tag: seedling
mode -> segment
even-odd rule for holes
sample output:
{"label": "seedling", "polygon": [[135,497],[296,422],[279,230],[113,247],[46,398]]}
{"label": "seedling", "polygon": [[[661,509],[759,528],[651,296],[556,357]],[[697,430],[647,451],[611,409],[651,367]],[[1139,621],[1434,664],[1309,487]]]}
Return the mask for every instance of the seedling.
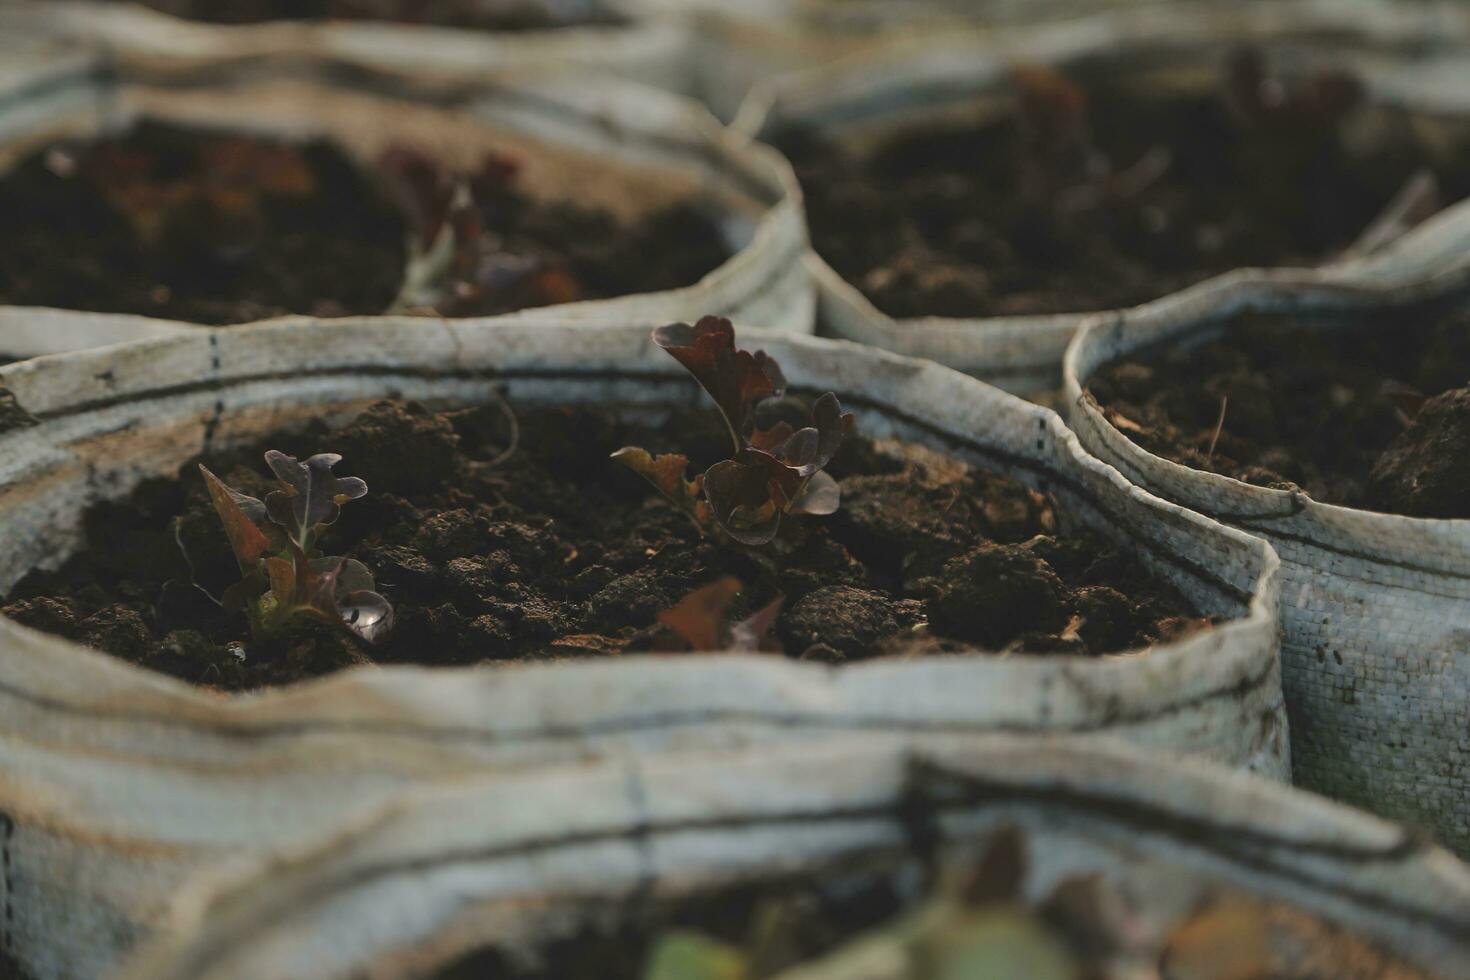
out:
{"label": "seedling", "polygon": [[330,470],[342,458],[336,454],[316,454],[304,462],[275,450],[266,452],[264,460],[283,485],[260,500],[232,489],[201,464],[200,470],[238,563],[243,579],[225,591],[221,600],[227,609],[245,612],[257,640],[276,636],[305,621],[317,621],[341,628],[369,642],[385,634],[393,624],[393,610],[386,598],[376,592],[371,572],[362,563],[347,557],[322,556],[316,547],[322,532],[338,518],[342,503],[365,496],[368,488],[362,479],[335,477]]}
{"label": "seedling", "polygon": [[465,316],[501,310],[576,301],[582,293],[570,276],[535,255],[508,251],[483,221],[480,202],[511,185],[521,168],[520,160],[502,153],[486,152],[475,171],[456,172],[417,150],[397,145],[384,152],[377,166],[387,191],[409,220],[408,269],[394,308],[400,310],[429,308],[446,316]]}
{"label": "seedling", "polygon": [[656,329],[651,339],[684,366],[718,406],[731,438],[733,455],[691,479],[687,478],[688,458],[679,454],[654,455],[639,447],[623,447],[611,456],[650,482],[704,533],[712,530],[742,544],[760,546],[776,538],[783,515],[828,515],[840,506],[840,486],[824,469],[836,453],[853,422],[853,415],[842,412],[837,396],[828,391],[813,405],[813,425],[795,430],[783,421],[764,431],[755,427],[756,404],[784,392],[785,379],[776,361],[761,351],[751,352],[737,348],[730,320],[706,315],[693,326],[681,322]]}
{"label": "seedling", "polygon": [[780,645],[768,634],[782,606],[783,597],[779,596],[745,619],[733,622],[729,618],[730,605],[744,587],[737,578],[726,576],[688,594],[674,606],[659,613],[657,619],[676,635],[693,651],[709,651],[726,650],[745,652],[765,651],[780,652]]}
{"label": "seedling", "polygon": [[1107,201],[1137,196],[1165,176],[1173,161],[1167,148],[1155,145],[1125,170],[1115,170],[1106,155],[1093,144],[1087,113],[1088,97],[1083,89],[1054,69],[1041,65],[1016,64],[1011,71],[1018,102],[1018,119],[1021,135],[1021,177],[1023,192],[1029,197],[1048,202],[1057,213],[1068,214],[1093,209]]}

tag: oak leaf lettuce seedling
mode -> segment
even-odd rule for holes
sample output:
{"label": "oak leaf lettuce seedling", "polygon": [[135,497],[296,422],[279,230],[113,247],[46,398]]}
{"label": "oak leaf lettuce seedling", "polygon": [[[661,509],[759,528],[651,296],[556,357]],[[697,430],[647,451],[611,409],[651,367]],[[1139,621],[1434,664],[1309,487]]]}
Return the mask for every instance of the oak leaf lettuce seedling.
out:
{"label": "oak leaf lettuce seedling", "polygon": [[583,298],[580,287],[565,270],[535,254],[511,249],[493,229],[485,226],[481,205],[514,183],[522,165],[518,158],[497,151],[486,152],[475,170],[454,171],[427,155],[407,146],[392,146],[380,157],[377,168],[385,189],[407,217],[409,263],[394,309],[431,308],[442,315],[465,316],[573,301]]}
{"label": "oak leaf lettuce seedling", "polygon": [[336,454],[316,454],[304,462],[273,449],[265,454],[266,463],[283,485],[261,500],[232,489],[201,464],[200,470],[240,568],[242,580],[226,590],[221,600],[227,609],[245,611],[257,639],[274,636],[306,619],[338,626],[369,642],[385,634],[393,624],[393,610],[387,599],[376,592],[372,574],[362,563],[348,557],[322,556],[315,547],[323,531],[337,519],[342,504],[366,495],[367,487],[362,479],[334,476],[330,470],[342,458]]}
{"label": "oak leaf lettuce seedling", "polygon": [[693,651],[727,650],[745,652],[769,651],[780,652],[780,645],[769,634],[782,605],[784,597],[779,596],[744,619],[732,622],[728,614],[734,599],[745,587],[734,576],[725,576],[688,594],[675,605],[659,613],[657,620],[675,634]]}
{"label": "oak leaf lettuce seedling", "polygon": [[822,395],[813,406],[813,425],[796,430],[783,421],[764,431],[756,426],[755,409],[761,400],[783,394],[786,382],[777,362],[762,351],[751,352],[736,347],[733,327],[728,319],[706,316],[692,326],[680,322],[654,330],[652,340],[685,367],[717,405],[731,438],[733,455],[691,479],[687,479],[688,458],[678,454],[653,455],[638,447],[623,447],[611,457],[645,478],[703,531],[711,527],[743,545],[762,545],[775,538],[783,515],[834,513],[840,504],[840,486],[824,469],[834,456],[854,421],[831,392]]}

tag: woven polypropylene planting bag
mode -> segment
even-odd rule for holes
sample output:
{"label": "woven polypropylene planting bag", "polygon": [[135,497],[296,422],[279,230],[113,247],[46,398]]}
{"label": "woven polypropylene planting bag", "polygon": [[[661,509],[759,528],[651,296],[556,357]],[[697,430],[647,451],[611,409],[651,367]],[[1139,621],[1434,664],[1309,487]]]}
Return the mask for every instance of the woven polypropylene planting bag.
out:
{"label": "woven polypropylene planting bag", "polygon": [[1225,886],[1317,917],[1404,961],[1448,980],[1470,977],[1470,871],[1443,850],[1418,843],[1401,829],[1318,798],[1241,774],[1101,742],[989,736],[965,740],[868,738],[811,743],[785,754],[686,755],[464,783],[407,796],[356,827],[318,845],[201,877],[182,892],[166,932],[121,975],[129,980],[257,980],[427,977],[478,947],[515,950],[615,929],[640,914],[739,884],[853,872],[854,865],[901,867],[917,848],[916,821],[927,827],[922,844],[949,857],[981,843],[1003,825],[1028,836],[1041,894],[1056,880],[1085,874],[1134,885],[1141,920],[1179,918],[1204,888]]}
{"label": "woven polypropylene planting bag", "polygon": [[[1470,17],[1414,5],[1271,3],[1169,4],[1132,7],[1048,25],[967,38],[933,38],[854,55],[838,64],[771,80],[755,87],[732,127],[758,138],[773,138],[791,127],[810,128],[860,153],[902,132],[939,122],[982,123],[1007,117],[1015,107],[1014,64],[1054,65],[1085,86],[1090,77],[1137,87],[1140,99],[1202,92],[1218,84],[1225,58],[1243,45],[1252,45],[1283,66],[1327,62],[1352,69],[1364,83],[1371,126],[1408,134],[1434,148],[1446,130],[1464,135],[1463,110],[1445,111],[1445,99],[1465,89],[1462,72],[1440,76],[1420,71],[1416,60],[1430,49],[1470,35]],[[901,319],[887,315],[818,256],[811,257],[823,329],[836,336],[938,361],[1018,393],[1050,392],[1059,385],[1061,359],[1067,343],[1088,312],[962,318],[937,316]]]}
{"label": "woven polypropylene planting bag", "polygon": [[[419,79],[450,83],[483,81],[504,70],[556,64],[599,70],[674,91],[688,90],[687,33],[681,18],[657,11],[639,0],[597,0],[578,6],[546,4],[553,23],[563,11],[565,24],[547,29],[500,31],[447,28],[366,20],[308,21],[274,21],[249,24],[219,24],[182,19],[141,5],[107,0],[9,0],[0,14],[0,27],[74,39],[96,46],[126,70],[163,76],[228,65],[274,68],[323,59],[380,72],[409,74]],[[581,24],[574,13],[578,10],[599,15],[607,24]]]}
{"label": "woven polypropylene planting bag", "polygon": [[1283,558],[1283,677],[1293,717],[1295,780],[1303,785],[1389,816],[1420,822],[1461,852],[1470,847],[1470,778],[1464,769],[1470,713],[1470,521],[1409,518],[1319,503],[1302,494],[1259,487],[1173,463],[1141,449],[1105,419],[1094,399],[1084,393],[1090,377],[1105,363],[1143,348],[1203,341],[1220,331],[1222,322],[1241,312],[1310,313],[1317,324],[1348,323],[1354,314],[1401,307],[1409,317],[1419,303],[1470,297],[1470,205],[1461,205],[1335,282],[1282,274],[1270,283],[1242,277],[1209,284],[1126,313],[1098,318],[1080,332],[1066,355],[1065,391],[1071,423],[1088,450],[1116,466],[1136,484],[1202,513],[1210,514],[1271,541]]}
{"label": "woven polypropylene planting bag", "polygon": [[[668,749],[759,744],[774,747],[824,734],[891,729],[964,733],[1003,730],[1108,733],[1284,778],[1289,764],[1277,655],[1276,558],[1263,543],[1151,498],[1084,455],[1058,416],[939,366],[842,343],[751,331],[744,341],[776,355],[796,389],[834,390],[858,415],[863,433],[914,439],[1045,487],[1074,518],[1134,543],[1148,566],[1225,623],[1179,642],[1117,657],[926,657],[878,660],[837,668],[764,656],[621,657],[613,660],[459,670],[365,669],[250,696],[220,697],[0,618],[0,803],[8,865],[6,947],[41,978],[89,978],[152,925],[181,874],[209,860],[332,826],[353,805],[382,797],[416,780],[473,767],[505,768]],[[323,323],[306,332],[285,324],[253,326],[36,359],[0,369],[0,381],[40,423],[0,434],[0,591],[37,565],[51,565],[79,544],[83,508],[178,467],[200,451],[244,443],[315,418],[341,422],[380,397],[474,402],[503,386],[513,404],[608,402],[644,412],[697,403],[697,386],[637,328],[587,334],[574,326],[512,323],[491,331],[452,321],[380,318]]]}
{"label": "woven polypropylene planting bag", "polygon": [[[815,300],[801,259],[807,244],[799,194],[788,165],[776,154],[727,135],[701,107],[672,95],[628,82],[561,68],[528,69],[497,76],[471,94],[443,104],[381,94],[381,87],[365,80],[340,77],[325,66],[272,80],[225,76],[187,86],[151,86],[120,81],[103,73],[95,55],[32,64],[0,80],[0,172],[57,139],[90,137],[149,120],[298,139],[326,137],[366,168],[390,145],[409,145],[453,165],[468,167],[488,150],[510,151],[528,160],[517,184],[534,197],[601,207],[624,221],[676,201],[691,201],[714,219],[733,254],[726,262],[686,288],[546,307],[466,323],[549,318],[600,326],[645,322],[654,317],[693,318],[711,311],[796,332],[811,332]],[[0,305],[0,355],[25,356],[184,332],[190,325],[138,316]]]}

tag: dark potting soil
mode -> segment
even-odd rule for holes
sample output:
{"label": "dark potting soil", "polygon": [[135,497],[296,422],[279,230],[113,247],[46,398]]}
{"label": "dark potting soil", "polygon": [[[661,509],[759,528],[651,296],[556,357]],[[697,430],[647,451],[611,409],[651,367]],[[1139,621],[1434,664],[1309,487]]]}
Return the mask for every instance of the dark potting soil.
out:
{"label": "dark potting soil", "polygon": [[395,298],[405,261],[405,224],[394,208],[341,152],[321,141],[298,145],[143,123],[124,135],[87,144],[59,144],[29,157],[0,179],[0,213],[6,217],[6,234],[0,237],[0,302],[143,315],[211,324],[235,323],[291,313],[329,316],[380,313]]}
{"label": "dark potting soil", "polygon": [[1299,488],[1318,501],[1419,517],[1470,518],[1470,310],[1415,310],[1377,314],[1356,325],[1319,330],[1281,315],[1245,314],[1229,322],[1220,338],[1193,349],[1170,348],[1152,359],[1121,359],[1103,367],[1087,385],[1109,419],[1143,449],[1179,463],[1267,487]]}
{"label": "dark potting soil", "polygon": [[[1019,119],[1007,118],[982,126],[937,125],[905,132],[865,156],[847,150],[810,129],[775,134],[773,140],[793,160],[805,197],[815,251],[883,311],[894,317],[946,316],[965,317],[1061,313],[1133,306],[1237,267],[1314,265],[1353,243],[1426,160],[1409,137],[1388,139],[1370,150],[1348,150],[1337,125],[1248,122],[1232,111],[1224,94],[1152,99],[1099,87],[1087,92],[1091,137],[1106,176],[1063,179],[1048,171],[1028,148]],[[1437,172],[1442,202],[1470,194],[1470,172]],[[1161,174],[1147,174],[1154,165],[1168,160]]]}
{"label": "dark potting soil", "polygon": [[[607,458],[628,443],[688,454],[698,472],[713,464],[727,437],[716,412],[683,412],[653,428],[592,407],[536,408],[521,413],[516,451],[492,463],[511,442],[508,415],[495,405],[441,412],[385,401],[334,433],[320,429],[276,437],[246,451],[211,454],[205,461],[229,485],[256,496],[269,491],[261,453],[271,447],[302,457],[326,450],[344,455],[337,473],[365,478],[370,493],[347,505],[321,545],[327,554],[349,554],[367,564],[397,612],[390,636],[368,648],[332,631],[249,648],[242,661],[227,646],[248,639],[244,617],[226,613],[212,600],[239,575],[196,468],[144,483],[125,500],[98,504],[85,514],[86,546],[56,571],[33,571],[14,587],[0,612],[30,625],[83,641],[121,657],[197,683],[237,690],[284,683],[365,662],[448,665],[585,656],[678,647],[655,617],[698,587],[731,574],[747,586],[731,613],[738,618],[784,595],[773,633],[790,657],[836,662],[882,654],[983,648],[1038,653],[1104,654],[1172,639],[1208,625],[1172,587],[1152,578],[1132,554],[1085,530],[1060,534],[1052,501],[1017,482],[920,448],[850,437],[828,470],[842,482],[843,506],[831,517],[787,521],[782,538],[759,550],[708,541],[644,482]],[[790,412],[795,402],[784,399],[761,408]]]}
{"label": "dark potting soil", "polygon": [[[0,245],[0,303],[138,314],[210,324],[237,323],[291,313],[334,316],[382,313],[395,300],[405,272],[405,218],[367,175],[325,141],[300,146],[147,123],[120,137],[82,146],[56,146],[32,156],[0,180],[0,212],[10,220]],[[690,202],[674,203],[628,223],[604,210],[565,201],[544,201],[520,192],[512,179],[476,185],[493,288],[445,315],[488,315],[532,307],[691,286],[731,255],[717,225]]]}
{"label": "dark potting soil", "polygon": [[[1261,980],[1430,980],[1428,975],[1399,962],[1359,938],[1285,903],[1265,901],[1223,887],[1211,890],[1162,934],[1126,926],[1148,918],[1125,890],[1103,875],[1078,875],[1055,882],[1044,898],[1026,897],[1029,858],[1024,833],[1002,829],[976,859],[945,859],[946,868],[923,871],[918,862],[886,868],[871,862],[802,877],[787,876],[723,889],[676,903],[606,903],[585,909],[577,930],[528,949],[504,946],[479,950],[434,973],[434,980],[643,980],[655,978],[730,976],[756,980],[812,971],[839,976],[828,957],[880,939],[896,942],[895,929],[905,928],[913,958],[902,976],[986,978],[982,957],[1001,974],[1014,977],[1017,962],[1030,962],[1038,977],[1081,976],[1101,980],[1135,976],[1142,960],[1152,961],[1160,976],[1252,977]],[[1076,964],[1080,972],[1047,965],[1061,961]],[[928,891],[935,901],[921,911]]]}
{"label": "dark potting soil", "polygon": [[541,0],[225,0],[141,0],[147,7],[185,19],[221,24],[247,24],[281,20],[363,20],[502,32],[558,29],[563,27],[618,26],[626,20],[593,1],[580,4],[573,9]]}
{"label": "dark potting soil", "polygon": [[654,948],[665,934],[684,930],[741,948],[762,932],[779,934],[766,944],[770,951],[762,974],[789,967],[837,948],[843,941],[866,930],[877,928],[903,912],[907,903],[894,884],[893,875],[859,867],[835,870],[826,876],[779,879],[724,889],[675,904],[654,905],[632,914],[628,908],[603,909],[603,916],[590,915],[576,932],[545,943],[531,952],[490,947],[470,954],[434,973],[435,980],[642,980]]}

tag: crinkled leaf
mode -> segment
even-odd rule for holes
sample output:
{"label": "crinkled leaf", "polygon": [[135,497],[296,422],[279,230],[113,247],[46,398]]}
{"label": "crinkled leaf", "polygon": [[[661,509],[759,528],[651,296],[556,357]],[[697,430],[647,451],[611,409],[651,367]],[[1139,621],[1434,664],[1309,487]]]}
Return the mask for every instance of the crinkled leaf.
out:
{"label": "crinkled leaf", "polygon": [[769,479],[771,457],[754,450],[744,450],[736,458],[715,464],[704,474],[704,491],[713,519],[733,539],[744,544],[756,546],[769,542],[777,535],[782,510],[772,497]]}
{"label": "crinkled leaf", "polygon": [[612,453],[610,457],[644,478],[676,506],[700,522],[707,516],[702,494],[705,477],[697,476],[693,481],[686,479],[688,458],[680,454],[664,454],[653,456],[642,448],[629,446]]}
{"label": "crinkled leaf", "polygon": [[264,553],[273,549],[279,534],[269,520],[264,503],[258,499],[234,490],[226,485],[201,463],[199,467],[214,507],[221,521],[242,573],[248,573],[256,567]]}
{"label": "crinkled leaf", "polygon": [[779,395],[785,389],[785,379],[777,363],[762,351],[750,352],[736,347],[733,325],[725,318],[705,316],[694,325],[676,323],[657,328],[653,333],[653,341],[682,364],[713,399],[724,417],[737,449],[743,446],[753,426],[755,404],[763,398]]}
{"label": "crinkled leaf", "polygon": [[303,550],[307,550],[317,528],[329,525],[336,520],[342,503],[365,496],[368,488],[362,479],[336,477],[331,472],[332,467],[342,459],[338,453],[315,454],[303,463],[287,454],[272,450],[265,454],[266,463],[288,489],[269,493],[265,502],[270,519],[286,529],[290,538]]}

